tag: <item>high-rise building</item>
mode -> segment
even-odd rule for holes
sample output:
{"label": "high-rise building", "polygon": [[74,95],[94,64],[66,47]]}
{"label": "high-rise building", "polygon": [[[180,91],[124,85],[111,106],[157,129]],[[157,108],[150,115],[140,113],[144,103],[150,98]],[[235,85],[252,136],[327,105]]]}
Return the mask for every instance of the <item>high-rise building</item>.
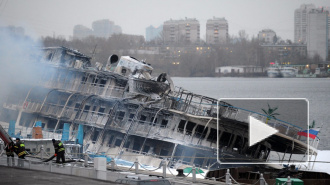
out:
{"label": "high-rise building", "polygon": [[313,4],[302,4],[299,9],[296,9],[294,13],[294,42],[296,43],[300,43],[304,44],[306,43],[307,33],[307,26],[308,14],[311,9],[315,9],[315,5]]}
{"label": "high-rise building", "polygon": [[227,43],[228,39],[228,23],[226,19],[224,18],[219,18],[213,17],[213,19],[211,19],[207,20],[206,27],[206,43],[209,44],[223,44]]}
{"label": "high-rise building", "polygon": [[113,32],[114,22],[106,19],[102,19],[104,20],[100,20],[94,21],[92,24],[93,34],[96,38],[97,37],[107,38],[111,36]]}
{"label": "high-rise building", "polygon": [[324,8],[319,8],[317,9],[311,9],[308,14],[307,19],[307,52],[308,56],[312,58],[316,55],[319,55],[321,60],[325,61],[327,59],[328,55],[328,40],[329,28],[328,23],[329,25],[328,16],[329,12],[323,9]]}
{"label": "high-rise building", "polygon": [[76,39],[82,39],[92,35],[93,34],[92,30],[82,25],[76,25],[75,27],[74,25],[73,34],[73,38]]}
{"label": "high-rise building", "polygon": [[81,39],[89,36],[100,37],[104,38],[108,38],[113,34],[121,34],[122,32],[122,30],[120,26],[114,24],[114,22],[106,19],[104,19],[102,20],[94,21],[92,24],[92,29],[86,27],[82,25],[77,25],[74,27],[74,31],[73,38]]}
{"label": "high-rise building", "polygon": [[194,18],[186,18],[183,20],[171,20],[173,19],[164,22],[163,28],[163,32],[164,42],[167,43],[179,43],[188,44],[199,43],[200,39],[200,26],[199,21]]}
{"label": "high-rise building", "polygon": [[157,38],[161,37],[161,33],[163,30],[163,25],[159,26],[160,27],[155,27],[151,25],[150,26],[146,28],[146,41],[149,42],[156,39]]}
{"label": "high-rise building", "polygon": [[258,38],[261,43],[270,44],[275,44],[277,40],[276,34],[273,30],[269,29],[265,29],[263,30],[258,33]]}

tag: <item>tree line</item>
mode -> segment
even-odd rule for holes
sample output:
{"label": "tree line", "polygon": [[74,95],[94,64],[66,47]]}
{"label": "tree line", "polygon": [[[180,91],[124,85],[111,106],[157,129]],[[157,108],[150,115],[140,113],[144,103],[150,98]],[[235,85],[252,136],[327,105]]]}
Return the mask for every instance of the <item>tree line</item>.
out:
{"label": "tree line", "polygon": [[121,34],[116,34],[106,39],[91,36],[80,40],[78,39],[67,40],[63,38],[45,37],[41,39],[44,47],[63,46],[78,50],[86,55],[91,56],[93,63],[98,62],[105,65],[107,60],[110,55],[115,54],[122,56],[128,55],[147,62],[151,64],[154,68],[154,73],[160,73],[165,72],[172,76],[193,77],[210,77],[215,76],[215,68],[221,66],[250,65],[268,67],[270,62],[280,61],[290,61],[290,64],[307,64],[312,62],[318,58],[310,59],[298,53],[290,53],[290,55],[284,56],[277,51],[270,51],[261,45],[259,40],[255,37],[249,38],[245,31],[240,31],[238,36],[229,37],[227,44],[217,45],[208,45],[204,43],[196,44],[178,44],[166,45],[161,42],[145,42],[144,39],[134,39]]}

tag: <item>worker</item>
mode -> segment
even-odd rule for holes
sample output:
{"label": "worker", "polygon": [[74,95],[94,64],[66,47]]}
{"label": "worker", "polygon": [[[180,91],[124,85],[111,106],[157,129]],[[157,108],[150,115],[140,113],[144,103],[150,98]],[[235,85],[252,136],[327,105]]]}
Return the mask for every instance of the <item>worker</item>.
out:
{"label": "worker", "polygon": [[60,158],[62,161],[62,163],[65,163],[65,149],[63,143],[60,141],[59,140],[57,141],[54,139],[52,139],[52,141],[54,146],[55,154],[54,154],[56,157],[56,163],[60,163]]}
{"label": "worker", "polygon": [[15,149],[18,156],[19,160],[18,158],[18,166],[20,167],[24,167],[24,161],[25,157],[27,154],[26,150],[25,152],[25,147],[24,143],[20,141],[20,138],[16,138],[16,145],[14,147],[14,151]]}
{"label": "worker", "polygon": [[[6,150],[7,160],[7,165],[10,166],[15,166],[14,153],[14,143],[12,142],[8,144],[7,143],[5,150]],[[10,162],[10,157],[11,159],[11,165]]]}

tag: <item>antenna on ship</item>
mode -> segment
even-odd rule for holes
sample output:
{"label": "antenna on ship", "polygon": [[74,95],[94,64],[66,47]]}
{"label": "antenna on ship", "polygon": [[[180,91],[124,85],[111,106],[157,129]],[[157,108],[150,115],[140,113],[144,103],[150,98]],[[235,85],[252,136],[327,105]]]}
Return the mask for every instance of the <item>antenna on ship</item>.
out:
{"label": "antenna on ship", "polygon": [[91,63],[93,61],[96,49],[97,45],[98,44],[96,44],[93,51],[91,59]]}

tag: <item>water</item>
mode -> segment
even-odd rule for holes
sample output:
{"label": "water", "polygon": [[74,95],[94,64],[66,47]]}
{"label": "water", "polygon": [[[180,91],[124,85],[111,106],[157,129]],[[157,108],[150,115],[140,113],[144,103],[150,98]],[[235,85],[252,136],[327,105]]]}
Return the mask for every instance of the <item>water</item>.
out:
{"label": "water", "polygon": [[316,127],[320,127],[323,123],[322,131],[318,134],[321,139],[319,147],[322,150],[330,150],[330,137],[328,136],[330,132],[330,78],[190,78],[174,77],[173,79],[175,86],[180,86],[195,93],[218,99],[221,98],[304,98],[308,99],[310,108],[309,113],[309,118],[310,124],[314,119],[316,122]]}

